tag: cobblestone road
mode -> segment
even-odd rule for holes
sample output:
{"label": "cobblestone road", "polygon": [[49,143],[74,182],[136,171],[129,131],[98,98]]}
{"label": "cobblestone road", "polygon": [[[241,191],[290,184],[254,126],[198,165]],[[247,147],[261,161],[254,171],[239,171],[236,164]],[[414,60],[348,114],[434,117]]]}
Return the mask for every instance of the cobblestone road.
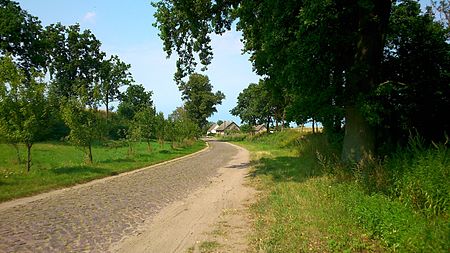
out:
{"label": "cobblestone road", "polygon": [[69,190],[52,196],[0,211],[0,252],[107,252],[110,245],[119,241],[123,236],[139,232],[138,228],[145,220],[149,219],[163,207],[172,202],[183,198],[199,187],[209,185],[209,178],[217,174],[217,169],[227,163],[237,152],[236,148],[228,144],[212,141],[207,151],[191,157],[124,176],[115,177],[109,180],[87,186]]}

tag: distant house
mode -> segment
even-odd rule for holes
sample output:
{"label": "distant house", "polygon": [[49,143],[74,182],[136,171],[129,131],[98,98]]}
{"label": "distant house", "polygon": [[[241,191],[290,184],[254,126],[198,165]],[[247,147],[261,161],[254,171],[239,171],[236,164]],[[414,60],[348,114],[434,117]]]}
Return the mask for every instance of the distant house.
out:
{"label": "distant house", "polygon": [[216,131],[219,126],[219,125],[215,123],[207,130],[207,134],[216,134]]}
{"label": "distant house", "polygon": [[240,130],[239,126],[235,123],[231,121],[225,121],[216,129],[216,133],[221,135],[225,135],[227,132],[240,131]]}
{"label": "distant house", "polygon": [[266,126],[263,124],[258,125],[253,127],[253,132],[255,133],[259,133],[266,132],[267,130]]}

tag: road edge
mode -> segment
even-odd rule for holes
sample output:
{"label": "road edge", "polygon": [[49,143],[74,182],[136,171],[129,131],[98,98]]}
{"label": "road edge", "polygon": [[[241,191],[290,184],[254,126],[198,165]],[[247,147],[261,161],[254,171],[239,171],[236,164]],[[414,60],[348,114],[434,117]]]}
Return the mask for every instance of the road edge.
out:
{"label": "road edge", "polygon": [[113,175],[93,180],[88,182],[82,183],[67,187],[59,189],[52,190],[48,192],[40,193],[36,195],[15,199],[0,203],[0,211],[18,206],[39,200],[47,198],[52,196],[61,194],[64,192],[72,190],[91,186],[96,184],[103,183],[113,179],[121,177],[126,176],[159,166],[164,165],[193,157],[209,150],[210,148],[208,141],[204,140],[206,147],[196,152],[179,157],[169,160],[158,163],[145,167],[121,173],[117,175]]}

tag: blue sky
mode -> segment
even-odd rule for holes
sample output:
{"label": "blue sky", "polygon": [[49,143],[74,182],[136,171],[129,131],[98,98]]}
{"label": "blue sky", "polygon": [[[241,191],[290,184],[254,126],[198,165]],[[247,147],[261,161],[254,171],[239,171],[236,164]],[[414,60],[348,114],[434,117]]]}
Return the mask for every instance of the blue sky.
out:
{"label": "blue sky", "polygon": [[[175,70],[175,58],[167,59],[162,47],[162,42],[158,36],[158,30],[151,25],[154,21],[153,14],[155,10],[148,0],[121,1],[111,0],[18,0],[22,8],[26,10],[31,14],[39,18],[44,26],[54,23],[60,22],[64,25],[79,23],[83,29],[90,29],[102,43],[102,50],[109,54],[116,54],[125,62],[132,65],[131,71],[136,82],[144,85],[146,89],[154,92],[153,99],[158,111],[163,111],[166,116],[178,106],[182,106],[181,94],[173,80],[173,74]],[[210,121],[225,120],[234,120],[240,122],[239,118],[230,115],[229,110],[235,106],[238,94],[252,82],[256,82],[260,79],[252,70],[251,64],[248,60],[248,55],[241,55],[242,44],[240,40],[241,36],[239,32],[233,31],[221,36],[213,36],[214,59],[205,74],[209,76],[214,89],[224,92],[226,98],[221,105],[217,107],[218,112],[211,117]]]}

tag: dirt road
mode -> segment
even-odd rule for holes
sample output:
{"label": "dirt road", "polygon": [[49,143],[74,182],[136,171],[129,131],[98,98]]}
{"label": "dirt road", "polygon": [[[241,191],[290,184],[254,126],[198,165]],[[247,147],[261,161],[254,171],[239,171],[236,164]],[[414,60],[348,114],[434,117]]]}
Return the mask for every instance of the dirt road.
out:
{"label": "dirt road", "polygon": [[184,252],[198,241],[205,237],[205,233],[219,220],[223,211],[229,208],[242,208],[242,203],[251,196],[252,190],[242,185],[247,172],[248,156],[247,151],[226,143],[211,141],[209,149],[191,157],[126,175],[121,175],[112,178],[62,191],[29,201],[0,204],[0,252],[110,252],[114,251],[125,252]]}

